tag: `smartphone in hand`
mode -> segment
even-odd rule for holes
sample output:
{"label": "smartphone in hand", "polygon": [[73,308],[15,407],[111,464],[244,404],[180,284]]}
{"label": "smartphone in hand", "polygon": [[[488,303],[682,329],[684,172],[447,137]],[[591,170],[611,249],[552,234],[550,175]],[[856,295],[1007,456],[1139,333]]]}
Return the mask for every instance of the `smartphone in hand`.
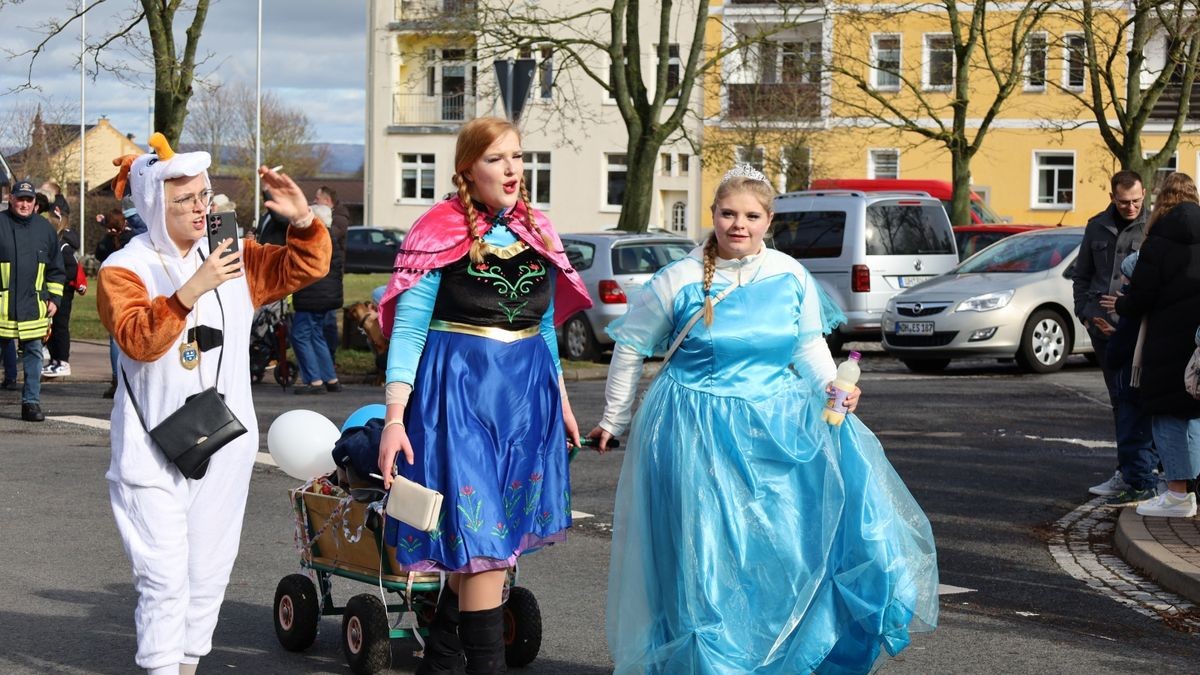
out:
{"label": "smartphone in hand", "polygon": [[233,243],[224,253],[222,257],[238,253],[239,248],[238,241],[238,230],[236,214],[231,212],[211,213],[207,215],[207,226],[206,231],[210,252],[216,249],[220,243],[227,239],[232,239]]}

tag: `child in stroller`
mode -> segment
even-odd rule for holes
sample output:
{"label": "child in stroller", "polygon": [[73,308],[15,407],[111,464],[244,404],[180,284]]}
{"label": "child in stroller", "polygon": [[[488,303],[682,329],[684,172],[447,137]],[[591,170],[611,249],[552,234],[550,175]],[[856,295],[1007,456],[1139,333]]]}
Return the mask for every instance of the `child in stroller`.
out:
{"label": "child in stroller", "polygon": [[261,382],[267,370],[274,364],[274,377],[276,382],[285,388],[293,384],[297,378],[298,366],[287,358],[288,340],[291,314],[284,299],[264,306],[257,310],[252,323],[249,360],[252,382]]}

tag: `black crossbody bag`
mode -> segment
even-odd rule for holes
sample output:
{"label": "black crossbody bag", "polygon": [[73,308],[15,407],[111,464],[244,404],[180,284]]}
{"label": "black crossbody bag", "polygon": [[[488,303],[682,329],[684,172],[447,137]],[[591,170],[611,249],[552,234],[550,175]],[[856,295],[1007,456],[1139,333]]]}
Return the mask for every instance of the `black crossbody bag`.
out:
{"label": "black crossbody bag", "polygon": [[[142,425],[162,452],[186,478],[196,480],[205,476],[211,456],[234,439],[246,433],[246,429],[224,402],[224,397],[218,391],[215,385],[188,397],[183,405],[164,419],[152,429],[148,427],[122,367],[122,375],[129,398]],[[225,345],[221,344],[216,380],[218,383]]]}

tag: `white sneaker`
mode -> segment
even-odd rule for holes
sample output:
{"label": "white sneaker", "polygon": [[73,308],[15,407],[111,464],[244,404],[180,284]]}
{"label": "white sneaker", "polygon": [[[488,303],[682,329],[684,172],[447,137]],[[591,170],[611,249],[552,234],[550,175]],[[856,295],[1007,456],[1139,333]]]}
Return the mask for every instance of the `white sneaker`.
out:
{"label": "white sneaker", "polygon": [[1102,483],[1089,488],[1089,493],[1099,496],[1114,496],[1122,492],[1130,487],[1124,479],[1119,469],[1108,479]]}
{"label": "white sneaker", "polygon": [[1194,517],[1197,512],[1197,505],[1195,493],[1188,493],[1184,499],[1175,498],[1168,493],[1165,493],[1139,504],[1136,508],[1138,515],[1153,517],[1184,518]]}
{"label": "white sneaker", "polygon": [[68,362],[55,362],[43,368],[42,375],[43,378],[52,378],[65,376],[69,376],[71,372],[70,366]]}

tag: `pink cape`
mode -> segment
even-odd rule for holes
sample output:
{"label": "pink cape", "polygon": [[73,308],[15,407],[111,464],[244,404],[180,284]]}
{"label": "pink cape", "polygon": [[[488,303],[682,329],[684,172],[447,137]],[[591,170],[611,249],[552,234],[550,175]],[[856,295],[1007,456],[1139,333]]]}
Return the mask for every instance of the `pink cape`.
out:
{"label": "pink cape", "polygon": [[[379,317],[384,335],[390,337],[394,321],[395,310],[399,295],[412,287],[428,272],[447,266],[468,254],[471,242],[467,232],[465,209],[456,197],[451,197],[436,204],[416,221],[405,238],[394,264],[394,272],[380,302]],[[507,224],[508,228],[522,241],[537,251],[558,269],[554,300],[555,310],[554,325],[560,325],[577,312],[592,306],[592,302],[581,279],[568,260],[559,236],[546,216],[535,209],[532,213],[539,228],[550,236],[553,242],[553,249],[548,249],[538,234],[530,230],[526,222],[524,203],[518,202]],[[493,226],[481,212],[477,226],[477,234],[482,237]]]}

